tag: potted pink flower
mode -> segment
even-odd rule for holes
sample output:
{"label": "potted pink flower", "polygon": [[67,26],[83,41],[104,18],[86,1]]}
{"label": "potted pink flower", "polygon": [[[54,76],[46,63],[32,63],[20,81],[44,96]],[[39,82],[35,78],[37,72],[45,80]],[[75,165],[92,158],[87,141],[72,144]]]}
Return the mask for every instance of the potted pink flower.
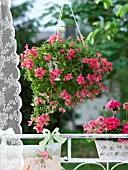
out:
{"label": "potted pink flower", "polygon": [[[119,101],[115,100],[111,100],[106,104],[106,108],[110,111],[112,111],[113,115],[112,117],[105,117],[101,116],[95,120],[90,120],[88,124],[84,124],[83,127],[85,133],[90,134],[128,134],[128,113],[127,115],[128,109],[128,103],[123,104],[123,109],[126,110],[126,120],[122,120],[122,121],[118,118],[116,116],[117,113],[120,109],[121,104]],[[128,158],[128,140],[126,139],[96,139],[95,141],[99,156],[102,159],[111,159],[124,160]],[[103,108],[105,109],[105,105]]]}
{"label": "potted pink flower", "polygon": [[27,44],[25,47],[25,51],[21,54],[20,58],[21,62],[21,66],[25,71],[25,76],[27,80],[31,82],[31,87],[33,91],[33,100],[34,112],[31,116],[29,123],[29,126],[34,125],[34,129],[39,133],[41,133],[44,127],[48,125],[50,120],[50,114],[53,114],[56,110],[63,114],[66,110],[62,107],[65,105],[74,108],[78,102],[84,102],[85,98],[89,98],[92,100],[100,93],[108,89],[103,85],[103,80],[107,74],[109,74],[112,69],[112,63],[107,61],[107,59],[102,57],[102,53],[96,52],[89,48],[78,38],[74,41],[72,37],[70,37],[64,40],[59,33],[52,36],[40,47],[32,47],[30,50]]}

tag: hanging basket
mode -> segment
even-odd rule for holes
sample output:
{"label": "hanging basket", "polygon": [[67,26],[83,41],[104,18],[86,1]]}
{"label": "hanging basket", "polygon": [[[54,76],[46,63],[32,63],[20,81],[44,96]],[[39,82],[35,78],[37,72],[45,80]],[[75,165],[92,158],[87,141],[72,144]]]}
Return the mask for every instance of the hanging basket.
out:
{"label": "hanging basket", "polygon": [[50,169],[55,170],[62,170],[60,162],[61,148],[61,144],[59,143],[53,143],[55,144],[46,145],[46,148],[49,154],[52,159],[49,159],[45,160],[44,164],[41,164],[40,159],[37,155],[37,152],[42,151],[42,150],[39,145],[27,145],[25,146],[24,144],[23,153],[24,161],[24,165],[23,170],[52,170]]}
{"label": "hanging basket", "polygon": [[100,159],[111,160],[117,160],[124,161],[128,159],[128,143],[121,143],[108,140],[95,140],[95,142],[98,153]]}
{"label": "hanging basket", "polygon": [[74,19],[80,36],[75,39],[72,37],[67,38],[66,40],[61,37],[60,25],[62,16],[63,10],[64,5],[62,5],[58,23],[56,33],[52,36],[40,47],[33,47],[29,50],[28,45],[25,46],[26,50],[21,55],[21,66],[25,71],[25,75],[27,80],[31,82],[31,87],[33,91],[33,98],[34,114],[32,114],[30,119],[29,126],[35,124],[34,128],[38,133],[42,133],[43,128],[45,125],[47,126],[50,120],[50,114],[57,112],[63,113],[66,111],[64,105],[73,108],[77,106],[78,102],[84,102],[86,97],[92,100],[100,93],[106,90],[106,88],[103,83],[104,76],[106,76],[112,69],[112,63],[108,62],[107,58],[102,58],[102,54],[94,51],[86,45],[84,38],[81,33],[71,6],[69,4]]}

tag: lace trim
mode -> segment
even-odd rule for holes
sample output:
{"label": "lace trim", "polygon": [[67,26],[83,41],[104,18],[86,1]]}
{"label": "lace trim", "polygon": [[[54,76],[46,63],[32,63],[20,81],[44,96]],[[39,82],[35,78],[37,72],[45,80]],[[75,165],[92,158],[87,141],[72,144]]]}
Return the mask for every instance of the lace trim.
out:
{"label": "lace trim", "polygon": [[[18,82],[20,75],[20,73],[18,67],[17,68],[19,61],[16,51],[17,47],[15,38],[15,31],[13,25],[12,18],[10,10],[10,4],[11,6],[10,0],[0,0],[0,53],[0,129],[6,130],[10,127],[12,127],[14,131],[18,134],[22,133],[22,129],[20,125],[22,118],[20,111],[19,111],[22,105],[21,99],[19,96],[21,89],[20,83]],[[2,170],[18,170],[22,169],[23,164],[22,149],[22,143],[20,139],[16,137],[16,139],[12,137],[11,139],[7,139],[7,145],[0,145],[0,169],[2,166]],[[13,149],[13,147],[17,147],[17,149]],[[2,140],[0,138],[0,144]]]}

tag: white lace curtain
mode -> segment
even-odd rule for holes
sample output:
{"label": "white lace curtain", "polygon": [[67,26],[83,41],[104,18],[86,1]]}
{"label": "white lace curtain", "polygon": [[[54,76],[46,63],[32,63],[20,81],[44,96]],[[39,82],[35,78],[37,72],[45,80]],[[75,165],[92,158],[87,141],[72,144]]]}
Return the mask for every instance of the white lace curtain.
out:
{"label": "white lace curtain", "polygon": [[14,28],[12,22],[12,18],[10,10],[10,0],[0,0],[0,170],[18,170],[22,169],[23,160],[22,155],[22,143],[19,138],[15,138],[14,139],[13,134],[8,134],[13,132],[8,128],[14,128],[13,129],[15,134],[22,134],[22,129],[20,125],[21,121],[21,114],[19,110],[21,107],[21,100],[19,96],[19,95],[21,88],[19,83],[18,80],[20,76],[19,70],[17,67],[19,60],[18,62],[18,57],[16,53],[16,42],[14,38],[15,37],[15,33]]}

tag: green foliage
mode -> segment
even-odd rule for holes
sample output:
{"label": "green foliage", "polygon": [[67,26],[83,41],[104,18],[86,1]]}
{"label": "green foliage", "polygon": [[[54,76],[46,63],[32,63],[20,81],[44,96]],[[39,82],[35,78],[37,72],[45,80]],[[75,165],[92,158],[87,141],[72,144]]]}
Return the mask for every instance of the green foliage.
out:
{"label": "green foliage", "polygon": [[[33,47],[29,50],[27,45],[26,49],[21,56],[21,62],[22,66],[25,70],[26,79],[31,82],[31,87],[33,91],[33,97],[34,113],[31,117],[31,120],[37,128],[37,125],[42,127],[47,124],[48,120],[45,123],[45,117],[43,122],[37,122],[41,116],[47,116],[54,112],[58,110],[60,112],[64,113],[63,105],[65,105],[74,108],[78,102],[84,102],[84,99],[87,98],[93,99],[100,93],[105,89],[102,83],[103,76],[108,74],[112,69],[112,64],[105,59],[106,58],[101,58],[101,54],[95,52],[90,48],[89,48],[81,41],[79,37],[74,41],[70,37],[65,40],[57,33],[57,34],[50,37],[46,42],[42,44],[42,46],[37,48]],[[59,78],[59,81],[56,79]]]}
{"label": "green foliage", "polygon": [[45,159],[41,159],[41,164],[43,165],[45,161],[43,160]]}
{"label": "green foliage", "polygon": [[125,16],[128,12],[128,4],[124,4],[126,5],[123,5],[119,7],[118,8],[116,12],[116,16],[118,17],[119,15],[121,18]]}
{"label": "green foliage", "polygon": [[[37,41],[36,38],[37,33],[39,33],[40,23],[42,17],[31,19],[27,16],[30,11],[31,13],[34,6],[34,2],[36,1],[28,1],[18,6],[14,6],[12,2],[12,5],[11,10],[13,18],[14,25],[16,33],[17,47],[18,47],[17,52],[19,54],[24,50],[24,46],[28,43],[30,47],[35,46],[41,46],[41,44],[45,41],[43,40]],[[22,99],[22,107],[21,111],[22,113],[22,125],[23,133],[36,133],[34,132],[36,131],[29,127],[27,122],[30,118],[30,116],[33,112],[33,107],[31,106],[32,100],[32,96],[31,83],[26,80],[24,75],[24,71],[22,70],[20,70],[21,74],[20,81],[22,88],[20,95]],[[56,127],[61,127],[61,129],[65,126],[66,122],[72,118],[72,111],[67,109],[67,112],[64,114],[58,114],[58,112],[54,113],[55,114],[51,116],[51,125],[48,129],[52,130]]]}
{"label": "green foliage", "polygon": [[119,25],[118,20],[113,20],[115,21],[109,21],[105,23],[103,22],[100,23],[98,22],[93,23],[93,25],[98,25],[98,28],[93,31],[94,32],[90,32],[86,39],[86,41],[92,43],[90,44],[94,44],[94,42],[96,38],[96,36],[102,32],[103,36],[104,34],[104,39],[108,39],[109,40],[113,38],[118,31],[119,29]]}
{"label": "green foliage", "polygon": [[106,9],[111,5],[113,4],[113,0],[95,0],[95,3],[98,4],[101,2],[103,2],[104,6]]}
{"label": "green foliage", "polygon": [[[82,33],[87,36],[91,32],[95,32],[90,41],[91,43],[94,42],[93,47],[94,50],[99,51],[106,57],[113,62],[113,68],[114,66],[113,73],[109,78],[111,78],[111,84],[116,81],[119,85],[121,92],[121,97],[122,103],[128,100],[128,93],[127,82],[128,74],[127,70],[128,62],[128,50],[127,46],[128,42],[128,28],[127,5],[127,0],[121,0],[111,1],[104,1],[107,5],[108,9],[103,8],[103,0],[97,0],[98,5],[93,1],[88,0],[87,2],[83,2],[83,0],[74,0],[72,7],[81,28]],[[14,24],[16,31],[16,37],[18,45],[18,53],[21,53],[25,44],[27,43],[31,46],[36,45],[33,39],[36,35],[39,30],[38,29],[40,24],[39,19],[34,19],[30,20],[27,16],[27,12],[31,10],[33,5],[34,5],[32,1],[27,1],[25,5],[18,6],[16,7],[12,6],[12,9]],[[32,93],[30,88],[30,84],[21,76],[22,91],[21,95],[23,100],[23,105],[22,109],[23,117],[23,130],[25,133],[29,131],[33,132],[31,128],[27,128],[26,124],[29,117],[32,112],[32,107],[29,107],[31,103],[31,99]],[[51,15],[51,21],[46,23],[46,26],[56,25],[60,7],[57,3],[48,8],[46,4],[46,9],[43,13],[42,18],[46,16]],[[68,5],[65,5],[64,15],[63,15],[62,19],[66,24],[74,26],[74,22]],[[54,118],[53,122],[57,125],[58,120],[63,121],[61,117],[56,113],[56,121]],[[70,116],[67,113],[65,121],[67,121]],[[38,47],[42,42],[37,43]],[[105,25],[107,28],[105,30]],[[107,27],[108,23],[109,27]],[[113,24],[109,23],[112,22]],[[120,115],[123,116],[123,114]]]}
{"label": "green foliage", "polygon": [[27,1],[19,5],[15,6],[13,6],[13,2],[12,1],[12,5],[11,9],[12,15],[15,20],[13,21],[19,21],[19,19],[23,19],[28,17],[26,17],[26,12],[30,12],[33,7],[34,1],[34,0],[30,1]]}
{"label": "green foliage", "polygon": [[17,53],[20,54],[23,50],[26,43],[29,42],[28,44],[31,46],[36,45],[36,43],[34,41],[38,32],[39,32],[39,27],[41,26],[40,22],[40,18],[38,18],[30,19],[28,16],[28,12],[31,12],[32,8],[33,8],[34,4],[35,1],[31,0],[33,1],[28,1],[16,6],[15,6],[12,4],[11,10],[13,18],[13,22],[15,29],[15,33],[16,31],[15,37],[17,41]]}

